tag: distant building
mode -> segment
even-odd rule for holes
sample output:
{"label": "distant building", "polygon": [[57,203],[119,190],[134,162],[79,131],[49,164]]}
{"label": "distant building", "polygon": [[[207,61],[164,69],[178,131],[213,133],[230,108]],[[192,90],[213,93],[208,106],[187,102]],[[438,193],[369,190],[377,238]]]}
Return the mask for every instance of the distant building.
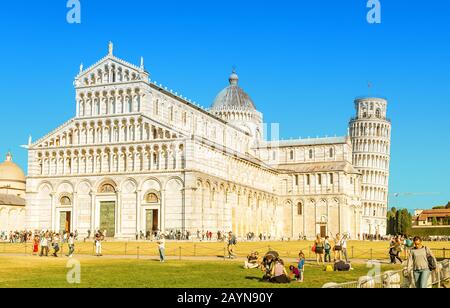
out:
{"label": "distant building", "polygon": [[4,162],[0,164],[0,233],[14,230],[23,230],[25,223],[25,194],[26,180],[25,175],[22,169],[12,161],[12,157],[11,153],[8,153]]}
{"label": "distant building", "polygon": [[417,210],[415,211],[415,215],[413,219],[413,226],[418,227],[424,227],[433,226],[433,220],[436,219],[437,225],[440,226],[448,225],[448,220],[450,217],[450,209],[433,209],[431,210]]}

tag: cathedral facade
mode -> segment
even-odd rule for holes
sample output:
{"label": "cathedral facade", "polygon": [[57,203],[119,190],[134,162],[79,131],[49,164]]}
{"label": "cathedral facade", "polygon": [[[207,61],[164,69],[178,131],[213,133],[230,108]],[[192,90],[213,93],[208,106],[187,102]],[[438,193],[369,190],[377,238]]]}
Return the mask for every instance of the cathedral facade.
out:
{"label": "cathedral facade", "polygon": [[268,234],[273,238],[296,238],[300,235],[310,238],[317,234],[346,233],[355,239],[360,233],[385,235],[390,154],[390,122],[386,117],[387,101],[379,98],[356,99],[356,117],[350,121],[349,135],[341,137],[279,141],[264,141],[263,115],[239,85],[239,78],[234,71],[229,78],[229,86],[219,93],[211,108],[206,110],[151,80],[142,60],[139,67],[115,57],[111,44],[108,55],[86,70],[82,66],[75,79],[76,97],[76,116],[29,146],[26,206],[27,228],[78,232],[85,235],[90,230],[107,230],[107,236],[121,239],[134,238],[136,233],[173,230],[234,232],[242,238],[249,232]]}

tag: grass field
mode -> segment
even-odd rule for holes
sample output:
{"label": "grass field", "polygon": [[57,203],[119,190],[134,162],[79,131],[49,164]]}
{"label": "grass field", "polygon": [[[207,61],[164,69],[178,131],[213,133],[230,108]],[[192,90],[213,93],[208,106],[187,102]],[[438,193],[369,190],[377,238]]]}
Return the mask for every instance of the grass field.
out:
{"label": "grass field", "polygon": [[[305,283],[293,282],[287,285],[276,285],[259,281],[263,274],[258,270],[243,270],[241,262],[227,261],[169,261],[162,264],[157,261],[150,260],[99,258],[84,256],[77,258],[81,263],[81,284],[69,284],[65,278],[69,270],[66,266],[68,258],[51,258],[0,256],[0,288],[39,288],[48,287],[75,288],[79,287],[96,288],[186,288],[312,288],[321,287],[328,282],[345,282],[357,280],[361,276],[366,275],[369,270],[365,265],[354,265],[355,270],[343,273],[333,272],[324,272],[321,267],[307,264],[305,271]],[[382,271],[401,268],[398,266],[383,266]]]}
{"label": "grass field", "polygon": [[[304,252],[307,258],[315,257],[311,250],[312,242],[304,241],[290,241],[288,242],[240,242],[235,248],[235,252],[238,256],[243,257],[247,256],[251,251],[257,251],[262,254],[272,249],[277,251],[285,258],[296,258],[300,250]],[[169,256],[210,256],[208,257],[223,256],[226,252],[226,246],[224,243],[212,242],[167,242],[166,247],[166,254]],[[157,245],[153,242],[107,242],[102,243],[104,255],[157,255]],[[348,253],[350,258],[359,259],[388,259],[388,242],[348,241]],[[21,254],[31,254],[32,248],[31,244],[18,244],[0,243],[0,254],[6,254],[10,253]],[[76,244],[76,255],[92,255],[94,251],[93,242],[81,242]],[[450,242],[430,242],[424,244],[433,249],[447,249],[445,257],[450,258]],[[443,257],[444,251],[434,251],[438,259]],[[67,246],[63,245],[63,253],[67,251]]]}

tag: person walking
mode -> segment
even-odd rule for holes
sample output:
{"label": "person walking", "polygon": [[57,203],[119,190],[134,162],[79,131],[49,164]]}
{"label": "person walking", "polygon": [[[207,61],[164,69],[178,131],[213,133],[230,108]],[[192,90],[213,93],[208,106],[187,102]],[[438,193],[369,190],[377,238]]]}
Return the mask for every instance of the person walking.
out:
{"label": "person walking", "polygon": [[164,235],[161,235],[160,239],[157,241],[158,247],[160,258],[160,262],[163,263],[165,262],[165,239]]}
{"label": "person walking", "polygon": [[54,235],[53,238],[52,242],[54,251],[53,255],[54,257],[58,257],[58,253],[60,250],[60,237],[58,233]]}
{"label": "person walking", "polygon": [[228,254],[230,259],[237,257],[234,254],[234,248],[237,243],[237,240],[235,235],[230,231],[229,233],[227,247]]}
{"label": "person walking", "polygon": [[431,287],[428,283],[431,272],[435,270],[437,265],[436,259],[429,248],[423,245],[421,237],[415,237],[413,240],[415,246],[411,249],[409,257],[407,261],[407,267],[408,273],[412,273],[413,278],[414,282],[415,288],[426,288]]}
{"label": "person walking", "polygon": [[70,233],[70,234],[67,241],[68,241],[69,252],[68,255],[69,258],[72,258],[75,250],[75,246],[74,241],[75,243],[75,237],[73,233]]}
{"label": "person walking", "polygon": [[401,265],[403,262],[403,260],[399,256],[402,250],[401,243],[399,237],[396,237],[391,241],[389,253],[391,261],[391,264],[396,264],[396,260],[400,260],[399,261]]}

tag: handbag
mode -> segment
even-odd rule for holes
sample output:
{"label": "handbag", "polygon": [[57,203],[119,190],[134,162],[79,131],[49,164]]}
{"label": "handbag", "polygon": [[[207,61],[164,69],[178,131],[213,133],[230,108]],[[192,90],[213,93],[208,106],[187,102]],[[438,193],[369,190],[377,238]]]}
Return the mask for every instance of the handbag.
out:
{"label": "handbag", "polygon": [[312,245],[312,252],[314,252],[315,254],[316,250],[316,246],[315,243],[313,247]]}
{"label": "handbag", "polygon": [[428,266],[430,271],[435,271],[437,267],[436,260],[431,254],[430,249],[429,251],[428,247],[425,247],[427,255]]}

